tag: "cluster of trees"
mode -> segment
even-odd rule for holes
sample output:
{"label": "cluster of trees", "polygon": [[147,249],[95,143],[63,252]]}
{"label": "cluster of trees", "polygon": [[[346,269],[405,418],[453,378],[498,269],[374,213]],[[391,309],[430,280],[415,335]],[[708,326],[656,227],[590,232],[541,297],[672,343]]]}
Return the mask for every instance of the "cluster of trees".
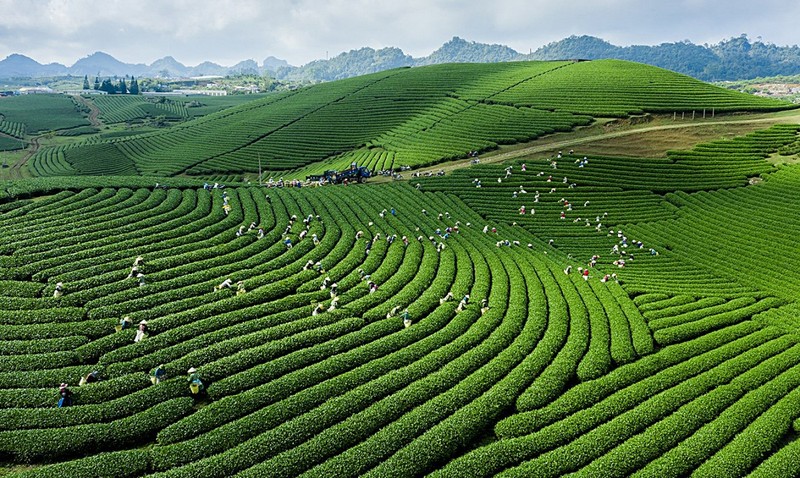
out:
{"label": "cluster of trees", "polygon": [[[95,77],[93,89],[107,92],[109,94],[127,94],[138,95],[140,92],[139,84],[135,77],[131,77],[129,86],[126,82],[124,78],[120,78],[115,85],[108,77],[101,82],[99,77]],[[89,90],[90,86],[88,78],[88,75],[84,75],[83,90]]]}

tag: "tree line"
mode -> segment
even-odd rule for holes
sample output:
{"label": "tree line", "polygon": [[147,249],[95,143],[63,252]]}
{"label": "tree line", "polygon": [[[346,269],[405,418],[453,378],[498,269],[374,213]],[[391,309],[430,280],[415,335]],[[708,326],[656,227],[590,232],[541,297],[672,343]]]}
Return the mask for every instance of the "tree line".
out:
{"label": "tree line", "polygon": [[101,81],[99,77],[95,76],[93,88],[90,87],[88,75],[84,75],[83,90],[95,89],[94,90],[104,91],[109,94],[127,94],[136,95],[140,94],[140,90],[138,82],[135,77],[132,76],[130,80],[130,85],[126,84],[125,78],[120,78],[116,84],[111,81],[111,79],[107,78]]}

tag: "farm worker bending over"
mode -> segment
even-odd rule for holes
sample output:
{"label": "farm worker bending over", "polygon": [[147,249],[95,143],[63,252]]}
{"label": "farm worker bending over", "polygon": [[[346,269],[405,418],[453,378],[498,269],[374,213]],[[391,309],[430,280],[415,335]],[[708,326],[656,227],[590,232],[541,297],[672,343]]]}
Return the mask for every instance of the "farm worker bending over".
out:
{"label": "farm worker bending over", "polygon": [[63,283],[59,281],[56,285],[53,296],[54,298],[58,298],[62,296],[63,294]]}
{"label": "farm worker bending over", "polygon": [[189,375],[187,379],[190,385],[190,390],[192,394],[196,395],[204,390],[204,385],[201,379],[197,370],[192,366],[187,372]]}
{"label": "farm worker bending over", "polygon": [[386,317],[387,319],[391,318],[395,316],[399,310],[400,306],[395,306],[387,313]]}
{"label": "farm worker bending over", "polygon": [[258,228],[258,230],[257,239],[261,239],[265,236],[265,232],[263,228]]}
{"label": "farm worker bending over", "polygon": [[98,377],[99,373],[98,371],[92,371],[91,373],[87,374],[87,376],[81,378],[79,382],[79,386],[82,386],[90,383],[94,383],[98,381]]}
{"label": "farm worker bending over", "polygon": [[338,288],[338,284],[335,282],[330,285],[330,294],[331,298],[336,298],[337,296]]}
{"label": "farm worker bending over", "polygon": [[72,391],[68,387],[68,383],[61,383],[60,385],[59,392],[60,398],[58,402],[58,406],[59,408],[63,407],[72,406]]}
{"label": "farm worker bending over", "polygon": [[245,225],[244,227],[243,225],[239,227],[236,233],[236,236],[239,237],[243,235],[244,233],[244,229]]}
{"label": "farm worker bending over", "polygon": [[323,304],[319,302],[312,312],[312,316],[315,316],[325,311],[325,308]]}
{"label": "farm worker bending over", "polygon": [[217,286],[215,286],[214,291],[222,290],[222,289],[231,287],[233,283],[231,279],[227,278],[221,283]]}
{"label": "farm worker bending over", "polygon": [[136,277],[138,281],[138,285],[141,287],[145,285],[145,275],[141,273],[137,273]]}
{"label": "farm worker bending over", "polygon": [[140,321],[138,329],[135,337],[134,340],[135,343],[140,341],[147,337],[146,333],[148,328],[147,323],[145,320],[141,320],[143,321]]}
{"label": "farm worker bending over", "polygon": [[464,296],[459,303],[458,308],[457,306],[456,312],[460,312],[465,308],[469,301],[469,294],[465,294]]}
{"label": "farm worker bending over", "polygon": [[246,293],[246,290],[243,281],[238,281],[237,284],[237,288],[236,295],[242,295]]}
{"label": "farm worker bending over", "polygon": [[485,298],[481,300],[481,306],[480,310],[481,314],[482,315],[489,310],[488,302],[489,301]]}
{"label": "farm worker bending over", "polygon": [[584,269],[582,275],[584,280],[588,280],[589,276],[589,269],[587,268],[588,269]]}
{"label": "farm worker bending over", "polygon": [[440,299],[440,305],[453,299],[453,295],[452,291],[449,291],[444,297]]}
{"label": "farm worker bending over", "polygon": [[335,310],[338,304],[338,297],[333,297],[333,298],[330,305],[327,310],[329,312],[331,312]]}
{"label": "farm worker bending over", "polygon": [[402,315],[404,327],[407,328],[412,324],[409,313],[407,309],[405,309]]}
{"label": "farm worker bending over", "polygon": [[166,372],[163,365],[159,365],[151,371],[150,376],[151,381],[154,385],[159,383],[166,378]]}
{"label": "farm worker bending over", "polygon": [[125,317],[121,318],[119,324],[115,326],[115,330],[118,331],[124,330],[130,327],[132,323],[129,316],[123,316]]}

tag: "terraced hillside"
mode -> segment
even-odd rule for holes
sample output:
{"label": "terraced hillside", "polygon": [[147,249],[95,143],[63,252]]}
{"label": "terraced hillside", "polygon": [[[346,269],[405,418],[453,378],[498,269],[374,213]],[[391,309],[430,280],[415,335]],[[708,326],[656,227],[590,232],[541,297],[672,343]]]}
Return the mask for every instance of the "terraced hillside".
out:
{"label": "terraced hillside", "polygon": [[[483,64],[453,64],[393,70],[276,94],[161,131],[134,136],[44,149],[33,158],[31,168],[37,175],[120,174],[111,164],[123,162],[130,173],[159,176],[255,173],[261,167],[277,176],[311,165],[314,170],[341,169],[354,162],[376,170],[433,164],[449,159],[466,157],[468,152],[490,150],[502,144],[528,141],[549,133],[567,130],[590,123],[595,116],[623,116],[645,112],[715,113],[741,111],[771,111],[793,107],[787,103],[752,96],[718,88],[679,74],[644,65],[612,60],[585,62],[534,62]],[[123,117],[125,108],[115,109]]]}
{"label": "terraced hillside", "polygon": [[[495,476],[688,476],[788,476],[797,469],[800,420],[800,347],[796,328],[798,275],[796,241],[800,228],[794,211],[800,180],[798,165],[774,166],[765,158],[796,143],[800,126],[791,124],[669,155],[667,159],[585,157],[579,151],[561,158],[534,158],[508,165],[485,165],[409,184],[310,187],[201,189],[184,180],[167,189],[135,186],[142,179],[65,180],[29,183],[25,198],[0,204],[0,461],[37,464],[19,476]],[[61,382],[72,390],[73,406],[56,408]],[[205,389],[193,395],[186,378],[194,367]],[[99,381],[77,387],[79,380],[97,370]],[[147,321],[146,337],[136,342],[138,322]],[[153,385],[149,376],[158,367],[167,375]],[[115,330],[126,315],[132,326]]]}

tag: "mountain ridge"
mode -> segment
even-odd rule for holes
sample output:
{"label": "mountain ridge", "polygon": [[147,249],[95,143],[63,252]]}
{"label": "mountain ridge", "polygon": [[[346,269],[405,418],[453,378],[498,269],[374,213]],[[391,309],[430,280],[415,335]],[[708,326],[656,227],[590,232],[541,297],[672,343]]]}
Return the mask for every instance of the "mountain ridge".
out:
{"label": "mountain ridge", "polygon": [[522,54],[505,45],[479,43],[454,37],[428,56],[415,58],[396,47],[376,49],[365,47],[344,52],[329,59],[318,59],[301,66],[293,66],[284,60],[269,55],[261,64],[250,58],[228,67],[205,61],[195,66],[186,66],[171,56],[166,56],[148,65],[125,63],[104,52],[96,52],[78,60],[70,67],[56,63],[42,64],[27,56],[15,53],[0,61],[0,78],[64,76],[114,77],[128,75],[150,77],[186,77],[241,74],[266,74],[280,80],[318,82],[347,78],[394,68],[458,62],[489,63],[507,61],[610,58],[640,62],[682,73],[704,81],[741,80],[769,76],[800,74],[800,46],[778,46],[759,41],[751,42],[745,34],[710,45],[697,45],[687,40],[656,45],[618,46],[600,38],[586,35],[569,37],[547,44],[528,54]]}

